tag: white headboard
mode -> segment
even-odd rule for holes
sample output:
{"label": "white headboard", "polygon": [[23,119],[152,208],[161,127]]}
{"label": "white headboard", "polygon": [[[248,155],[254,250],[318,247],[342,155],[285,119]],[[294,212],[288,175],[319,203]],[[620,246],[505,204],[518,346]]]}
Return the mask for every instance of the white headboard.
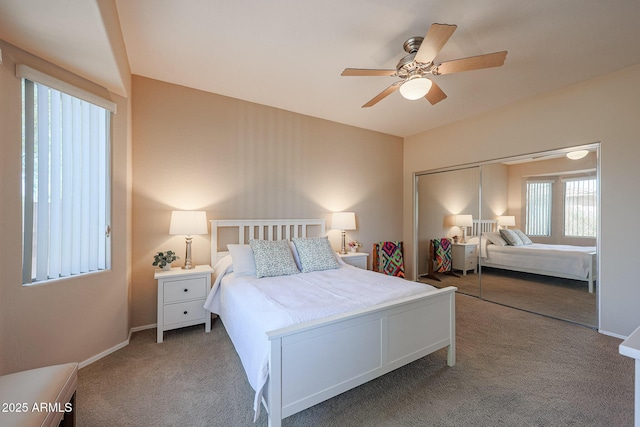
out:
{"label": "white headboard", "polygon": [[485,232],[491,232],[496,231],[497,224],[497,220],[481,220],[473,219],[473,226],[471,236],[481,236]]}
{"label": "white headboard", "polygon": [[[248,244],[249,239],[274,240],[290,240],[295,237],[306,237],[311,234],[316,237],[320,237],[325,235],[325,220],[321,219],[284,219],[280,220],[211,220],[211,265],[214,266],[218,260],[229,253],[225,244],[232,243]],[[221,233],[224,228],[237,230],[231,233],[238,238],[236,239],[232,237],[231,241],[223,242],[221,251],[219,239]]]}

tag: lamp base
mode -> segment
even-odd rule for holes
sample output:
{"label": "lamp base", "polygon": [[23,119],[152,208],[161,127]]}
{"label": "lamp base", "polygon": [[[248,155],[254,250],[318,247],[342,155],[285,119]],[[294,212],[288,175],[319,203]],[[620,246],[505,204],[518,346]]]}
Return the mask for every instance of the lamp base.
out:
{"label": "lamp base", "polygon": [[194,269],[195,265],[192,264],[191,259],[191,247],[192,237],[188,235],[185,239],[186,243],[185,263],[182,269],[185,270]]}
{"label": "lamp base", "polygon": [[343,229],[341,233],[342,238],[340,254],[347,254],[346,246],[345,241],[346,237],[346,233]]}

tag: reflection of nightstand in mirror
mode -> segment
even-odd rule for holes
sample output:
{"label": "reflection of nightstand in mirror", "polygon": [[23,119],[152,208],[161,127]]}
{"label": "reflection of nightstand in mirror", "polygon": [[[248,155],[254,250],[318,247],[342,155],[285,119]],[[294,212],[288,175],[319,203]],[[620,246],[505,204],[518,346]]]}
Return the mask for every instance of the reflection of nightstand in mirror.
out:
{"label": "reflection of nightstand in mirror", "polygon": [[476,272],[477,264],[477,244],[463,243],[454,243],[452,246],[452,268],[455,270],[459,270],[463,272],[463,275],[466,275],[468,270],[473,270],[474,274]]}
{"label": "reflection of nightstand in mirror", "polygon": [[362,269],[367,269],[367,262],[369,254],[361,252],[350,252],[345,254],[338,254],[343,261],[348,264]]}

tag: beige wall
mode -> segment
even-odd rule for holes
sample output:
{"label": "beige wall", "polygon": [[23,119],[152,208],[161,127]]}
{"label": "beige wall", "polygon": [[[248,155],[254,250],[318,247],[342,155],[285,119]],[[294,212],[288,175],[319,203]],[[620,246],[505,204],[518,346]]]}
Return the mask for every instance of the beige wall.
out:
{"label": "beige wall", "polygon": [[626,69],[526,100],[503,108],[431,130],[405,139],[403,188],[404,192],[404,239],[407,243],[407,262],[412,265],[412,226],[413,208],[412,177],[414,172],[590,143],[601,142],[601,182],[600,329],[604,332],[625,337],[640,324],[640,311],[637,307],[640,295],[635,264],[636,253],[634,246],[640,237],[640,228],[626,226],[635,223],[640,207],[636,186],[640,179],[640,140],[640,64]]}
{"label": "beige wall", "polygon": [[[175,209],[206,209],[209,219],[322,218],[329,220],[331,212],[347,210],[356,212],[357,230],[349,232],[349,236],[363,243],[368,253],[374,241],[399,240],[402,236],[402,138],[395,137],[141,77],[133,76],[133,219],[132,326],[142,326],[156,323],[156,283],[153,278],[152,256],[157,251],[173,249],[183,256],[184,237],[168,235],[170,212]],[[193,257],[196,264],[209,264],[209,236],[194,236]],[[336,232],[329,232],[335,245],[338,241]]]}
{"label": "beige wall", "polygon": [[[4,248],[0,260],[0,374],[51,364],[74,361],[82,362],[127,341],[129,328],[128,271],[130,252],[130,135],[130,110],[127,99],[110,95],[106,90],[5,43],[0,41],[4,61],[0,66],[0,143],[3,151],[0,157],[2,183],[0,190],[0,240]],[[112,201],[112,270],[26,287],[21,285],[21,84],[14,71],[16,63],[22,63],[116,102],[118,112],[113,118],[112,158],[113,162]]]}

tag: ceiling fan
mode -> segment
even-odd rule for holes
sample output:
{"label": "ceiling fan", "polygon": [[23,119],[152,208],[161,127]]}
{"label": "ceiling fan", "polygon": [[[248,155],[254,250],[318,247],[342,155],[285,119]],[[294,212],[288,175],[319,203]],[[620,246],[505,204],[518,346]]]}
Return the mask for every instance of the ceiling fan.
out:
{"label": "ceiling fan", "polygon": [[448,97],[433,80],[428,78],[429,74],[434,76],[472,70],[503,66],[508,51],[497,52],[444,62],[439,64],[434,63],[434,59],[449,39],[457,27],[456,25],[440,24],[432,24],[425,37],[413,37],[404,42],[403,47],[408,54],[399,61],[395,69],[365,69],[347,68],[342,72],[341,76],[385,76],[398,77],[402,79],[392,84],[361,107],[371,107],[398,89],[404,98],[414,100],[424,97],[433,105]]}

